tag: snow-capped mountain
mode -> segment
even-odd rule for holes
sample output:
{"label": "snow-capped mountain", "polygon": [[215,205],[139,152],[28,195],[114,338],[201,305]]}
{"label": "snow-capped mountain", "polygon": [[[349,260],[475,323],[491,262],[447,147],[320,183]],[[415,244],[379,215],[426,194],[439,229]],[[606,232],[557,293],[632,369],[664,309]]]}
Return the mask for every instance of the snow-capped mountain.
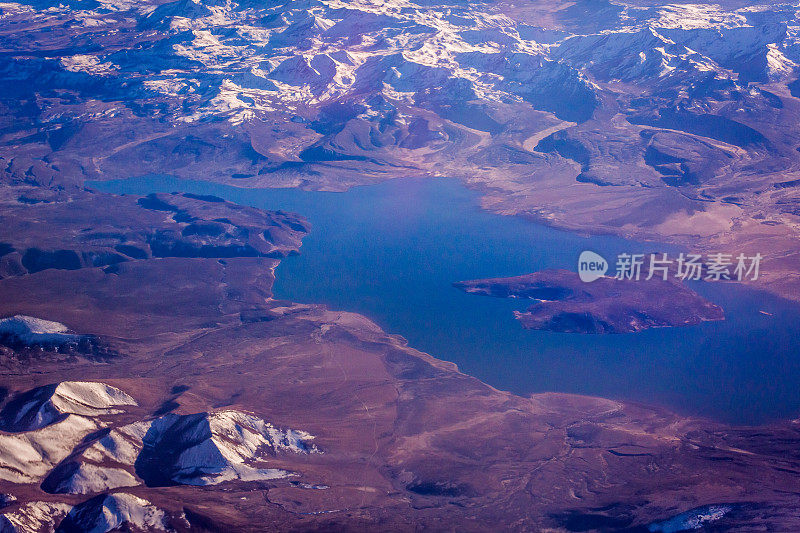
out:
{"label": "snow-capped mountain", "polygon": [[[796,18],[791,5],[753,7],[730,11],[710,5],[643,8],[608,2],[581,3],[557,14],[565,28],[580,14],[576,8],[606,9],[608,28],[582,34],[538,27],[487,8],[485,4],[468,5],[294,0],[277,6],[244,1],[184,0],[157,5],[104,2],[94,8],[80,10],[80,33],[44,35],[44,40],[65,50],[55,59],[40,58],[21,62],[12,53],[2,62],[8,84],[30,79],[30,90],[71,90],[100,101],[132,102],[145,99],[162,101],[149,111],[173,120],[195,122],[221,116],[235,124],[273,114],[309,116],[311,108],[348,98],[370,109],[366,95],[381,94],[394,101],[424,108],[431,107],[420,93],[462,83],[469,98],[492,102],[527,101],[535,110],[554,111],[548,100],[547,83],[585,85],[588,99],[594,89],[582,73],[587,72],[600,79],[650,84],[676,72],[704,72],[716,77],[744,82],[788,78],[797,59]],[[33,13],[20,4],[7,4],[2,24]],[[32,14],[40,20],[74,10],[64,5]],[[5,49],[21,53],[27,44],[23,39],[6,43]],[[451,105],[463,102],[460,94],[440,95]],[[125,29],[125,38],[109,36],[108,28]],[[671,83],[688,83],[684,78]]]}
{"label": "snow-capped mountain", "polygon": [[135,400],[121,390],[103,383],[91,382],[62,382],[31,390],[18,396],[8,403],[0,413],[0,429],[12,432],[33,431],[52,424],[69,415],[95,416],[122,413],[119,407],[137,405]]}
{"label": "snow-capped mountain", "polygon": [[137,405],[135,400],[120,390],[103,383],[89,382],[63,382],[56,384],[40,387],[18,395],[9,400],[0,412],[0,428],[4,433],[0,434],[0,479],[20,483],[30,483],[40,481],[50,469],[67,457],[84,437],[106,425],[102,416],[120,414],[128,407]]}
{"label": "snow-capped mountain", "polygon": [[137,402],[122,390],[100,382],[63,382],[17,394],[3,407],[6,433],[0,434],[0,479],[21,486],[40,483],[43,491],[54,494],[104,494],[73,507],[64,502],[19,500],[14,494],[4,495],[6,510],[0,517],[0,532],[52,530],[58,524],[56,531],[110,531],[125,523],[143,530],[169,529],[163,512],[139,497],[118,493],[108,494],[109,490],[142,486],[215,485],[234,480],[247,482],[278,480],[298,475],[269,465],[276,458],[322,453],[313,443],[314,436],[302,430],[280,429],[252,414],[232,409],[186,415],[170,414],[118,425],[115,417],[138,407]]}
{"label": "snow-capped mountain", "polygon": [[237,411],[218,411],[188,415],[167,415],[153,420],[138,422],[113,429],[61,463],[47,478],[42,485],[47,492],[82,494],[98,493],[109,489],[138,485],[137,476],[150,486],[182,484],[191,485],[213,485],[232,480],[255,481],[285,478],[294,474],[277,468],[267,468],[270,457],[280,453],[308,454],[319,452],[311,442],[314,437],[304,431],[278,429],[253,415]]}
{"label": "snow-capped mountain", "polygon": [[[46,10],[19,4],[5,4],[0,29],[45,23],[60,17],[73,21],[45,32],[17,32],[3,44],[1,93],[20,128],[41,133],[20,138],[7,132],[15,154],[6,153],[4,175],[13,180],[46,180],[70,170],[69,179],[147,172],[205,176],[248,186],[301,186],[337,189],[400,174],[450,174],[512,190],[498,174],[535,188],[528,176],[571,160],[560,151],[533,150],[549,128],[562,128],[572,144],[596,153],[578,173],[578,182],[656,188],[683,187],[689,195],[720,199],[732,196],[713,183],[756,165],[770,182],[778,181],[763,149],[789,169],[798,164],[797,139],[775,83],[786,87],[793,80],[800,57],[797,10],[790,4],[727,8],[714,4],[687,4],[644,7],[615,0],[583,0],[564,8],[538,1],[522,11],[490,3],[312,0],[267,4],[246,1],[189,0],[161,3],[133,3],[108,0],[94,5],[53,5]],[[644,127],[683,133],[688,144],[712,140],[703,159],[735,158],[731,165],[693,165],[692,179],[665,179],[648,161]],[[744,191],[735,198],[753,198],[752,182],[743,180],[732,185]],[[103,153],[95,154],[99,130],[117,133],[100,140]],[[752,129],[766,140],[748,144]],[[608,138],[590,133],[602,129]]]}
{"label": "snow-capped mountain", "polygon": [[96,497],[74,506],[66,504],[43,502],[31,502],[10,513],[0,516],[0,533],[25,533],[41,531],[47,531],[59,533],[75,533],[79,532],[104,533],[112,531],[119,531],[121,527],[126,531],[173,531],[172,522],[186,522],[182,516],[173,516],[140,497],[124,493],[116,493]]}
{"label": "snow-capped mountain", "polygon": [[78,415],[69,414],[60,421],[33,431],[11,434],[0,434],[0,479],[16,483],[35,483],[41,481],[53,467],[68,456],[74,448],[88,435],[102,427],[98,421]]}
{"label": "snow-capped mountain", "polygon": [[0,533],[9,533],[48,532],[53,532],[57,523],[64,518],[71,508],[69,504],[34,501],[23,505],[13,511],[0,515]]}

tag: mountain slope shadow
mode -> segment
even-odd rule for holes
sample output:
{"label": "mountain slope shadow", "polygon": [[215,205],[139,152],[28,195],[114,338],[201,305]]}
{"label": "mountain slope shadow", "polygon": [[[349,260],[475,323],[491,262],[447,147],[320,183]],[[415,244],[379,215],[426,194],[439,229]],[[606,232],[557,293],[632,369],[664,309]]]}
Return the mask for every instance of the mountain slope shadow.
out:
{"label": "mountain slope shadow", "polygon": [[[177,471],[180,455],[188,449],[199,445],[204,441],[211,439],[212,433],[208,418],[204,412],[191,415],[180,416],[169,414],[155,421],[147,431],[143,439],[143,447],[134,464],[136,474],[150,487],[174,486],[179,484],[173,478]],[[209,457],[208,466],[203,473],[211,473],[215,471],[213,462]]]}

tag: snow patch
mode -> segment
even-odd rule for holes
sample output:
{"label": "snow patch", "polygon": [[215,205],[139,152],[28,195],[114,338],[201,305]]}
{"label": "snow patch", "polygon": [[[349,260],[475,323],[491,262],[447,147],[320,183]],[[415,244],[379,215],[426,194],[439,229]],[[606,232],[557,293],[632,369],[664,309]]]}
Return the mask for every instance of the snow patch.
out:
{"label": "snow patch", "polygon": [[[279,479],[294,476],[292,472],[269,467],[268,461],[278,453],[307,454],[322,453],[312,443],[314,436],[301,430],[279,428],[253,415],[239,411],[227,410],[218,412],[187,415],[168,414],[154,420],[137,422],[112,430],[75,454],[64,464],[52,472],[43,486],[49,492],[84,494],[137,484],[133,471],[150,485],[180,484],[191,485],[214,485],[233,480],[251,481]],[[116,463],[113,467],[98,466]]]}
{"label": "snow patch", "polygon": [[67,414],[90,416],[117,414],[125,412],[117,407],[138,405],[134,399],[119,389],[103,383],[95,382],[76,382],[67,381],[54,385],[40,387],[19,395],[6,405],[1,413],[2,429],[15,432],[36,430],[54,423]]}
{"label": "snow patch", "polygon": [[61,323],[23,315],[14,315],[16,316],[0,319],[0,335],[9,335],[14,337],[27,344],[62,344],[79,340],[82,336],[68,333],[69,329],[65,325]]}
{"label": "snow patch", "polygon": [[715,29],[747,26],[747,20],[744,15],[734,12],[726,12],[718,4],[671,4],[659,8],[657,17],[649,23],[653,26],[661,28],[684,29],[688,30],[702,28]]}
{"label": "snow patch", "polygon": [[83,416],[69,415],[61,421],[35,431],[10,435],[0,435],[0,479],[16,483],[31,483],[40,481],[50,470],[53,466],[69,456],[75,446],[81,442],[86,436],[100,428],[100,424]]}
{"label": "snow patch", "polygon": [[166,513],[146,500],[129,494],[120,493],[109,495],[101,496],[74,507],[65,518],[66,521],[77,526],[88,533],[105,533],[116,529],[126,524],[145,531],[164,531],[168,529]]}
{"label": "snow patch", "polygon": [[[54,484],[47,484],[46,492],[61,494],[94,494],[117,488],[132,487],[140,485],[140,481],[127,471],[121,468],[107,467],[86,463],[80,464],[68,463],[57,468],[55,473],[61,468],[71,469],[71,475],[57,480]],[[52,473],[48,479],[53,477]]]}
{"label": "snow patch", "polygon": [[20,507],[14,511],[0,515],[0,533],[28,533],[42,531],[54,531],[56,524],[70,511],[70,506],[64,503],[44,502],[30,502]]}

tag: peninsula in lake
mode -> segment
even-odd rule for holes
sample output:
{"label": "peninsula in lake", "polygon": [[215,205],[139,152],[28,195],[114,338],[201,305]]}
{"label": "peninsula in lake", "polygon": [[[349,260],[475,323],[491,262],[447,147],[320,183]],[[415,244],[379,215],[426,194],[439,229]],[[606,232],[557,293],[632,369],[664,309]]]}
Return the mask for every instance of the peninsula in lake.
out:
{"label": "peninsula in lake", "polygon": [[515,311],[515,316],[525,328],[568,333],[630,333],[652,328],[696,325],[704,321],[724,319],[724,313],[721,307],[705,299],[681,283],[655,278],[648,280],[620,280],[613,277],[602,277],[590,283],[583,283],[575,272],[564,270],[546,270],[521,276],[456,282],[454,286],[468,293],[505,298],[529,299],[536,301],[525,311]]}

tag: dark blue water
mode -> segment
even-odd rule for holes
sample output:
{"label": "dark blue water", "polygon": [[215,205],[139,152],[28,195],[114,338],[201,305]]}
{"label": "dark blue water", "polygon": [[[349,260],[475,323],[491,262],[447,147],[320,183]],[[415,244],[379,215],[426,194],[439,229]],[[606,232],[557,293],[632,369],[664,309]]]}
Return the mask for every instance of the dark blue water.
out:
{"label": "dark blue water", "polygon": [[732,284],[702,283],[695,288],[725,309],[728,320],[682,328],[652,330],[634,334],[597,336],[522,330],[511,311],[526,307],[526,302],[469,295],[450,286],[453,281],[524,274],[545,268],[575,268],[579,252],[588,248],[612,259],[619,253],[669,251],[670,247],[632,242],[612,237],[581,237],[518,218],[498,216],[478,209],[478,196],[453,180],[396,180],[343,193],[305,192],[293,189],[254,190],[153,176],[92,184],[96,190],[129,194],[181,191],[216,195],[240,204],[299,212],[312,222],[313,230],[304,240],[300,256],[288,258],[277,268],[276,297],[297,301],[325,303],[332,308],[363,313],[389,332],[403,335],[413,347],[458,364],[462,370],[498,388],[522,394],[545,391],[580,393],[665,406],[677,411],[739,423],[754,423],[800,416],[800,306]]}

